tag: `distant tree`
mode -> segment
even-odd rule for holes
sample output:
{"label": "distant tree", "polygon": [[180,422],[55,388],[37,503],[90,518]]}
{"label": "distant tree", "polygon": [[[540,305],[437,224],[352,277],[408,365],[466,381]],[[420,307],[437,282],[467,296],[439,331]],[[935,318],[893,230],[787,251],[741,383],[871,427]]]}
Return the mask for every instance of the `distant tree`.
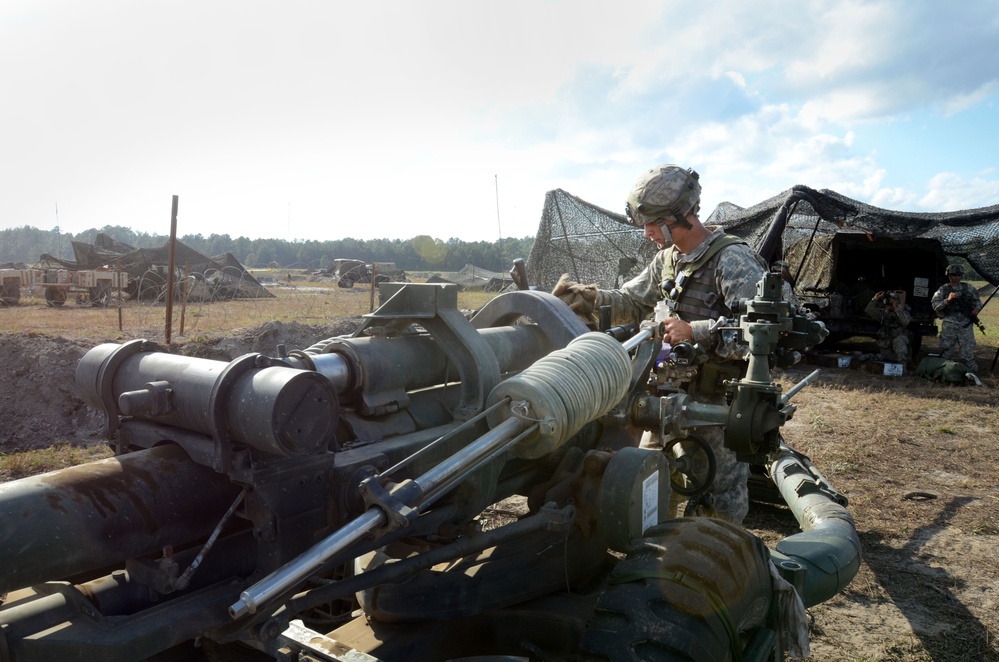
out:
{"label": "distant tree", "polygon": [[444,264],[448,254],[448,247],[441,240],[433,238],[427,235],[423,235],[412,238],[411,243],[417,256],[421,259],[426,267],[432,269],[439,268]]}
{"label": "distant tree", "polygon": [[[506,271],[516,257],[527,258],[533,243],[533,237],[506,238],[499,242],[467,242],[454,238],[444,241],[425,235],[407,239],[386,239],[360,240],[351,238],[323,241],[290,241],[278,239],[251,239],[244,237],[233,238],[227,234],[211,234],[207,236],[198,233],[183,236],[181,242],[202,254],[213,257],[229,253],[235,256],[248,256],[243,264],[257,266],[271,262],[287,265],[299,264],[301,268],[327,268],[336,258],[351,258],[369,261],[395,262],[402,269],[413,271],[457,271],[467,263],[494,271]],[[137,233],[127,227],[107,225],[99,229],[92,228],[76,234],[62,234],[58,225],[49,232],[28,226],[0,230],[0,262],[20,262],[30,266],[36,264],[41,254],[50,254],[63,259],[73,259],[71,243],[93,244],[98,234],[102,233],[119,242],[138,248],[159,248],[167,242],[168,235]]]}

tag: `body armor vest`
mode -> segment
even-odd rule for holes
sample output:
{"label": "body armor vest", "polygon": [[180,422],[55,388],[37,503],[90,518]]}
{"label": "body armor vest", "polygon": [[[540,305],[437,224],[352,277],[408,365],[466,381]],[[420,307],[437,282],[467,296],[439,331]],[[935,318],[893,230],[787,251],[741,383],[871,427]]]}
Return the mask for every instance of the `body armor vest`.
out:
{"label": "body armor vest", "polygon": [[673,309],[679,318],[687,322],[710,319],[716,319],[721,316],[729,316],[733,313],[716,290],[715,276],[722,249],[736,243],[745,243],[741,238],[725,234],[713,242],[702,257],[692,263],[685,265],[679,274],[676,273],[678,255],[674,246],[665,260],[662,277],[662,281],[673,280],[678,284],[674,287]]}

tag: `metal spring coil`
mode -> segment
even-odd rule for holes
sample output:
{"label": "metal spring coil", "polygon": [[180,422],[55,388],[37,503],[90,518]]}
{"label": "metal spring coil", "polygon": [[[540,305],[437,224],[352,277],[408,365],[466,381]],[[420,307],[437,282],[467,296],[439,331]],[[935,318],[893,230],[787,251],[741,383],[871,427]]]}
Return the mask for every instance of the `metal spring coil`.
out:
{"label": "metal spring coil", "polygon": [[489,395],[488,406],[508,397],[512,400],[509,408],[500,408],[488,417],[491,427],[512,416],[530,423],[541,422],[538,432],[517,444],[511,451],[515,456],[530,459],[549,453],[577,433],[587,423],[607,413],[626,395],[631,380],[631,363],[627,351],[614,339],[604,333],[592,332],[575,338],[568,346],[550,353],[522,372],[500,383]]}

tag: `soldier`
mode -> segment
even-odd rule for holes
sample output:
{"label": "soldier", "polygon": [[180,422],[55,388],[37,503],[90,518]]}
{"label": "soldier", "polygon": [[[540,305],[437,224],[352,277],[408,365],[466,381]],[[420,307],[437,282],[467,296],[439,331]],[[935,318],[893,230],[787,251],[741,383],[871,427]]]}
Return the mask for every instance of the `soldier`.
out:
{"label": "soldier", "polygon": [[[709,354],[709,362],[701,367],[699,381],[687,388],[703,402],[725,405],[723,381],[743,375],[749,350],[732,327],[739,323],[733,308],[738,300],[755,297],[757,282],[766,274],[766,262],[739,238],[706,228],[698,218],[700,186],[697,172],[670,164],[650,169],[639,178],[627,199],[626,214],[629,224],[644,228],[644,235],[660,248],[650,264],[637,276],[615,290],[598,290],[596,286],[573,283],[564,275],[552,292],[564,300],[578,314],[591,320],[594,310],[606,305],[611,307],[612,324],[638,323],[650,316],[658,302],[665,298],[661,286],[666,280],[676,283],[670,289],[671,311],[664,323],[664,341],[674,345],[686,341],[697,343]],[[709,501],[698,506],[695,513],[723,518],[740,525],[748,509],[748,464],[737,461],[734,453],[723,446],[724,432],[720,427],[705,427],[694,431],[712,446],[717,459],[717,472]]]}
{"label": "soldier", "polygon": [[875,294],[865,308],[865,313],[880,323],[877,339],[877,343],[880,349],[879,359],[886,361],[901,363],[908,363],[911,357],[910,352],[910,340],[907,328],[911,320],[911,308],[903,302],[902,297],[899,293],[882,291]]}
{"label": "soldier", "polygon": [[978,371],[975,355],[976,341],[974,335],[973,319],[981,309],[983,305],[977,291],[972,285],[962,282],[963,271],[959,264],[951,264],[945,269],[949,282],[941,286],[932,297],[931,304],[938,317],[942,319],[939,345],[944,358],[962,363],[975,375]]}

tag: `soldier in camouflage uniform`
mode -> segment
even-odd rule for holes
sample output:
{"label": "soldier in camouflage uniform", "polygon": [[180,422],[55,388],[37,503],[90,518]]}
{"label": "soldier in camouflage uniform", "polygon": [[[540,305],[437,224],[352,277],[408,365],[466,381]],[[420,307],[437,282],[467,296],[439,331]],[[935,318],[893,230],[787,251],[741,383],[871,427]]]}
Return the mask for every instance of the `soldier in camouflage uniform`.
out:
{"label": "soldier in camouflage uniform", "polygon": [[[638,323],[650,316],[657,302],[665,298],[660,284],[669,279],[682,284],[673,288],[673,309],[664,323],[664,340],[674,345],[684,341],[696,342],[710,355],[709,365],[700,367],[703,377],[696,386],[697,401],[725,405],[723,379],[741,376],[749,352],[738,331],[728,328],[738,324],[738,315],[732,310],[737,301],[755,297],[757,282],[766,274],[766,262],[743,241],[720,231],[709,231],[698,218],[700,189],[697,172],[674,165],[663,165],[647,171],[636,183],[626,203],[627,218],[632,225],[644,228],[645,236],[661,248],[644,271],[617,290],[598,290],[595,285],[581,285],[562,278],[553,292],[585,318],[604,305],[611,306],[612,324]],[[748,464],[737,461],[734,453],[724,447],[724,431],[718,427],[707,427],[693,430],[711,446],[718,460],[717,473],[708,503],[700,505],[695,513],[718,517],[740,524],[748,510]]]}
{"label": "soldier in camouflage uniform", "polygon": [[983,305],[977,291],[972,285],[962,282],[963,270],[958,264],[952,264],[947,267],[946,272],[949,282],[941,286],[932,297],[931,304],[938,317],[942,318],[939,345],[944,358],[962,363],[973,373],[977,374],[978,368],[975,356],[976,343],[972,317],[977,315]]}
{"label": "soldier in camouflage uniform", "polygon": [[881,291],[875,294],[865,308],[865,313],[870,317],[879,321],[880,325],[877,337],[877,343],[880,349],[879,358],[885,361],[903,363],[908,363],[911,357],[909,332],[907,328],[912,319],[910,307],[902,302],[899,293]]}

